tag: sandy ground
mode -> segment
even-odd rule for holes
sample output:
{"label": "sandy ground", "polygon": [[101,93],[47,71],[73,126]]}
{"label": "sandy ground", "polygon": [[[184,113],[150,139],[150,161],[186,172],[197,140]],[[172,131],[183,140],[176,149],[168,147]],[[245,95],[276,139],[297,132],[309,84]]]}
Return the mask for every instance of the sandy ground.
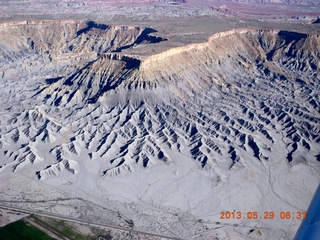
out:
{"label": "sandy ground", "polygon": [[2,208],[0,208],[0,227],[3,226],[4,226],[12,222],[17,221],[27,216],[28,216],[28,214],[24,214],[20,212],[16,212],[11,210],[7,210]]}

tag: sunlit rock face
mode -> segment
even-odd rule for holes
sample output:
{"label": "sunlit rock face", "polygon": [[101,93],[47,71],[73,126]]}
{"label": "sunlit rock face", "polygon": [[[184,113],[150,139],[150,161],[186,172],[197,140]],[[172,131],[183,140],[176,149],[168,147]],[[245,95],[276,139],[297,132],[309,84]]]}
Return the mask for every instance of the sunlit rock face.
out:
{"label": "sunlit rock face", "polygon": [[[149,194],[144,195],[144,201],[185,210],[190,206],[190,213],[212,222],[211,205],[221,210],[229,206],[244,211],[258,207],[272,208],[274,202],[297,209],[305,209],[311,196],[309,192],[316,188],[319,180],[320,105],[319,98],[320,36],[276,30],[270,31],[243,29],[215,34],[206,42],[168,50],[154,55],[142,56],[129,54],[126,50],[156,44],[166,40],[152,35],[153,29],[125,26],[108,26],[92,22],[70,21],[52,21],[48,22],[17,22],[0,26],[0,78],[1,84],[0,127],[0,175],[7,177],[26,171],[29,176],[40,181],[56,179],[67,179],[75,184],[91,178],[100,186],[86,189],[99,196],[103,192],[111,191],[123,201],[132,201],[149,187],[143,184],[138,188],[132,187],[123,192],[121,188],[112,189],[111,184],[118,179],[128,179],[128,183],[137,176],[152,172],[155,179],[167,176],[171,188],[155,184]],[[260,224],[266,233],[276,225],[274,221]],[[293,228],[286,230],[290,237],[299,225],[295,223]],[[283,228],[292,223],[283,220]],[[282,236],[282,231],[273,233]],[[233,198],[227,198],[231,191]],[[153,194],[161,191],[161,196]],[[181,174],[187,178],[182,181]],[[180,202],[182,194],[185,200]]]}

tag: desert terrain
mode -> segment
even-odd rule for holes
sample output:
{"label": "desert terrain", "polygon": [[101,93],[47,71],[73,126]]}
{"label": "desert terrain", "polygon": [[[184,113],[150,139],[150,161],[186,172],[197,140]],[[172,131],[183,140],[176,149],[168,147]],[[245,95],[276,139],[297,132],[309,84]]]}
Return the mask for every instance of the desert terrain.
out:
{"label": "desert terrain", "polygon": [[[119,235],[119,229],[109,233],[116,239],[246,239],[293,239],[320,180],[320,104],[319,100],[320,26],[317,20],[320,12],[316,1],[303,4],[257,4],[232,1],[36,1],[0,1],[0,79],[1,83],[0,116],[0,205],[33,211],[119,227],[126,233]],[[11,221],[7,215],[0,223]]]}

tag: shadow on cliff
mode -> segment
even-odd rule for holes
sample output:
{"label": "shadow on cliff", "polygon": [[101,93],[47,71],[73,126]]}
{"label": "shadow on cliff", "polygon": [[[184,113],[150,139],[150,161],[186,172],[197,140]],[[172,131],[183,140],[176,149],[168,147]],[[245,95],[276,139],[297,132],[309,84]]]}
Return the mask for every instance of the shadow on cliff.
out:
{"label": "shadow on cliff", "polygon": [[146,43],[158,43],[163,41],[167,41],[167,39],[155,36],[149,35],[151,33],[158,32],[154,29],[150,28],[145,28],[141,33],[138,38],[134,41],[134,43],[124,46],[118,48],[111,52],[121,52],[121,51],[132,47],[135,45],[140,44],[145,42]]}
{"label": "shadow on cliff", "polygon": [[87,24],[87,27],[82,29],[78,31],[77,31],[76,35],[78,36],[84,33],[86,33],[92,29],[94,28],[98,29],[105,30],[109,27],[108,26],[104,24],[100,24],[96,23],[93,21],[89,21],[85,24]]}
{"label": "shadow on cliff", "polygon": [[[279,31],[278,36],[281,41],[279,46],[277,46],[268,53],[267,54],[267,59],[268,61],[272,61],[273,60],[273,56],[276,51],[282,47],[285,46],[289,45],[289,43],[293,43],[294,46],[297,42],[298,42],[307,38],[308,36],[307,34],[295,32],[285,31]],[[290,47],[290,51],[288,51],[288,55],[291,56],[292,56],[292,47]]]}

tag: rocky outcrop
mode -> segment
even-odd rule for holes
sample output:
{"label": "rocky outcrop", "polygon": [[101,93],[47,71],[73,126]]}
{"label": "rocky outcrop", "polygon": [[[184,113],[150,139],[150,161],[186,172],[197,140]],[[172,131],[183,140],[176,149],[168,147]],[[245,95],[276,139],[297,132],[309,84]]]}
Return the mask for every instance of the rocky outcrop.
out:
{"label": "rocky outcrop", "polygon": [[150,57],[144,60],[141,65],[141,78],[151,82],[151,78],[158,83],[160,78],[164,82],[173,78],[157,76],[157,73],[163,76],[170,76],[179,72],[179,75],[184,75],[183,79],[188,79],[188,75],[192,75],[195,67],[197,72],[201,72],[201,77],[206,81],[223,83],[228,75],[245,71],[249,74],[252,74],[255,67],[263,68],[265,72],[272,71],[280,75],[284,75],[294,77],[295,68],[310,73],[319,68],[319,63],[317,53],[319,50],[319,35],[309,35],[277,30],[267,31],[261,30],[239,29],[213,35],[206,43],[193,44],[183,47],[172,49]]}
{"label": "rocky outcrop", "polygon": [[4,65],[0,67],[1,79],[4,85],[1,118],[1,152],[6,160],[1,163],[1,171],[16,171],[29,164],[48,163],[48,166],[35,172],[40,179],[67,174],[77,174],[83,171],[81,161],[99,161],[96,175],[111,176],[132,172],[139,168],[147,168],[160,164],[172,164],[177,160],[172,157],[172,152],[182,152],[199,163],[200,168],[209,169],[218,166],[236,171],[246,167],[246,161],[272,161],[280,146],[289,165],[302,159],[306,162],[317,161],[319,136],[320,106],[317,86],[319,69],[320,35],[309,35],[278,30],[268,31],[249,29],[240,29],[213,35],[207,42],[171,49],[148,57],[128,54],[126,50],[145,44],[153,44],[162,39],[149,36],[152,31],[137,27],[100,25],[92,22],[87,23],[78,21],[54,22],[22,22],[4,26],[0,30],[1,58]]}

